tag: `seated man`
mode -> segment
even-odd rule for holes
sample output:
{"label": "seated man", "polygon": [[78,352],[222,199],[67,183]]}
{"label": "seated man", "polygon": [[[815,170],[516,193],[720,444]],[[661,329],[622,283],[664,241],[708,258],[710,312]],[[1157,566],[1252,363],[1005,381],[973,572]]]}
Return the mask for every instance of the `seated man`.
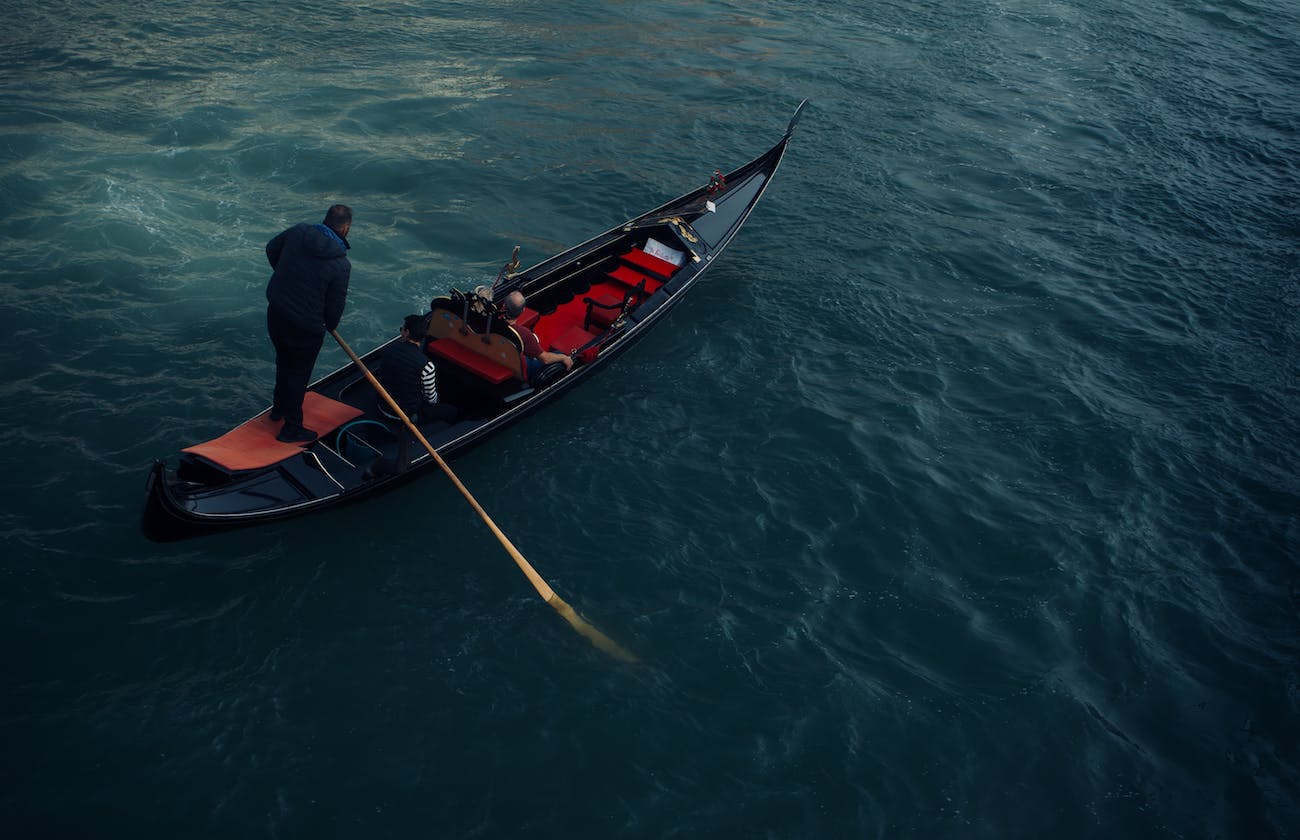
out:
{"label": "seated man", "polygon": [[[400,330],[401,340],[388,347],[382,355],[377,377],[384,388],[413,422],[418,423],[439,420],[453,422],[459,413],[456,407],[438,402],[435,364],[424,352],[420,343],[425,327],[425,319],[421,316],[413,314],[406,317]],[[401,420],[392,413],[392,407],[381,398],[379,409],[386,417]]]}
{"label": "seated man", "polygon": [[530,380],[548,364],[562,362],[567,370],[571,369],[574,360],[568,355],[544,350],[536,336],[531,330],[517,323],[517,320],[525,308],[525,296],[517,290],[509,293],[504,301],[504,314],[507,322],[520,336],[527,367],[527,374]]}

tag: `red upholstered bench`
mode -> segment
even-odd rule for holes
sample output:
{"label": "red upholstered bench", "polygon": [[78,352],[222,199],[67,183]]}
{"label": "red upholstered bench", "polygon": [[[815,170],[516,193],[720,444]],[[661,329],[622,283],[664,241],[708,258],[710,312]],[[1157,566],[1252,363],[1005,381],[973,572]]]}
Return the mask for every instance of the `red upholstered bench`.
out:
{"label": "red upholstered bench", "polygon": [[663,281],[635,270],[625,265],[621,265],[612,272],[608,272],[607,276],[629,287],[635,287],[645,280],[645,290],[647,295],[652,294],[663,285]]}
{"label": "red upholstered bench", "polygon": [[517,376],[516,372],[450,339],[437,339],[428,344],[428,350],[439,357],[453,362],[471,371],[493,384],[499,384]]}
{"label": "red upholstered bench", "polygon": [[582,347],[595,338],[593,334],[576,325],[571,327],[552,340],[550,347],[550,351],[569,355]]}
{"label": "red upholstered bench", "polygon": [[671,277],[678,267],[673,263],[650,254],[638,248],[633,248],[619,257],[628,263],[665,280]]}
{"label": "red upholstered bench", "polygon": [[532,329],[540,317],[538,312],[525,306],[516,322],[526,328]]}
{"label": "red upholstered bench", "polygon": [[583,326],[586,330],[593,324],[599,327],[608,328],[614,323],[622,312],[625,295],[616,293],[612,291],[606,291],[594,295],[582,298],[587,305]]}

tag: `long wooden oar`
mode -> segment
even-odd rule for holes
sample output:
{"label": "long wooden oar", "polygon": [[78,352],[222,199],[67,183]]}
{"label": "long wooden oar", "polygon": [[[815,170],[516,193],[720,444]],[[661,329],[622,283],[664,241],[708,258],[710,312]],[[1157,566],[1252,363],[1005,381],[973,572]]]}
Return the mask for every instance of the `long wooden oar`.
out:
{"label": "long wooden oar", "polygon": [[576,630],[598,648],[617,659],[627,662],[637,662],[636,657],[587,622],[549,586],[501,530],[396,402],[335,329],[331,334],[383,399],[420,442],[496,537],[545,602],[551,606]]}

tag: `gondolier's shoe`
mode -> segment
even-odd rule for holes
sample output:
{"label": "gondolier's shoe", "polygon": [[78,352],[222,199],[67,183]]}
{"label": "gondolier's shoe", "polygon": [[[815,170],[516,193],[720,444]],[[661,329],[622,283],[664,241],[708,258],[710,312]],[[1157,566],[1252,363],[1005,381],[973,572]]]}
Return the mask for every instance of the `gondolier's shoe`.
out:
{"label": "gondolier's shoe", "polygon": [[302,426],[286,422],[285,426],[281,430],[276,437],[278,441],[289,443],[308,443],[317,439],[317,434],[313,431]]}

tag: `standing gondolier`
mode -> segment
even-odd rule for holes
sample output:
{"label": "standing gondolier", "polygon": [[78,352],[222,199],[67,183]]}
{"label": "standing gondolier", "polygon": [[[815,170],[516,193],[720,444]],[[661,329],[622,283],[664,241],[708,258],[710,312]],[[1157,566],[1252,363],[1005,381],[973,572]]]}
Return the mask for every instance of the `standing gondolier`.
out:
{"label": "standing gondolier", "polygon": [[276,351],[276,373],[271,420],[285,422],[276,439],[286,442],[310,442],[317,434],[303,425],[303,400],[326,331],[336,329],[345,308],[350,274],[347,237],[352,219],[352,209],[339,203],[330,207],[322,223],[313,225],[302,223],[287,229],[266,243],[266,255],[274,271],[267,286],[267,330]]}

